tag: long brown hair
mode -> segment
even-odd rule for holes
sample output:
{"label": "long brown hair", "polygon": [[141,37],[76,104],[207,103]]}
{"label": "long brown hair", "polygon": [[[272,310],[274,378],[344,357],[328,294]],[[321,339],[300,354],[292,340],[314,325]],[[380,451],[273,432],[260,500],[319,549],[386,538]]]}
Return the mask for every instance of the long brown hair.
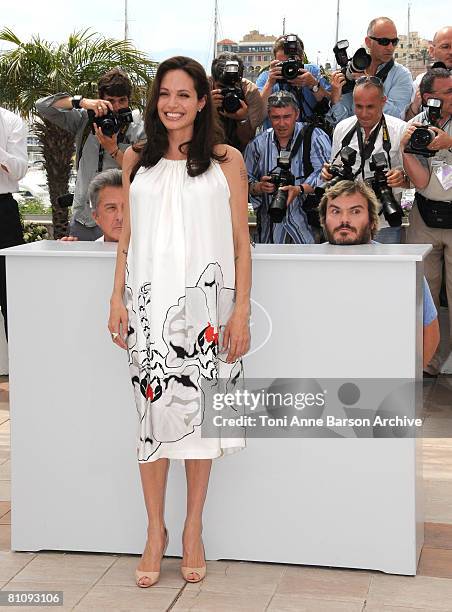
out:
{"label": "long brown hair", "polygon": [[195,120],[192,140],[179,146],[179,149],[182,153],[182,147],[187,147],[187,173],[192,177],[200,175],[208,169],[212,159],[221,163],[226,160],[226,154],[218,155],[214,150],[215,146],[224,142],[224,136],[213,107],[208,79],[205,70],[196,60],[182,56],[176,56],[166,60],[159,65],[153,84],[145,112],[145,124],[146,142],[138,144],[133,147],[140,156],[131,174],[131,180],[140,166],[147,168],[154,166],[167,153],[169,144],[168,133],[159,116],[157,106],[162,80],[166,73],[171,70],[183,70],[192,78],[198,99],[206,98],[206,102],[201,112],[197,113]]}

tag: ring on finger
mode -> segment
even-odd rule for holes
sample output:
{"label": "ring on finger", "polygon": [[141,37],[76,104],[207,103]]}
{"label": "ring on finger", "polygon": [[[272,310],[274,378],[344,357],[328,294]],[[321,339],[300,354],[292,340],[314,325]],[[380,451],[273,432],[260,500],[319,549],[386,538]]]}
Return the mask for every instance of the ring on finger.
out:
{"label": "ring on finger", "polygon": [[114,332],[112,332],[111,335],[112,340],[114,341],[118,338],[119,334],[120,333]]}

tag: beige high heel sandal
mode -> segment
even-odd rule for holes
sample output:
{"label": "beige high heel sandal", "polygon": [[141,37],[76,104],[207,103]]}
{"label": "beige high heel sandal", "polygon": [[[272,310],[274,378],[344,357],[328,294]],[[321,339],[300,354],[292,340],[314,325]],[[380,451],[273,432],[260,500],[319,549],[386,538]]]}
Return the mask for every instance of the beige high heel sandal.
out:
{"label": "beige high heel sandal", "polygon": [[[196,568],[193,567],[181,566],[181,572],[184,579],[188,582],[192,583],[196,583],[201,581],[205,578],[206,574],[206,565]],[[189,578],[190,574],[196,574],[200,577],[195,579]],[[203,548],[204,556],[205,558],[205,551],[203,543]]]}
{"label": "beige high heel sandal", "polygon": [[[160,571],[147,572],[139,570],[135,570],[136,585],[141,588],[147,588],[157,583],[160,577]],[[165,543],[164,548],[162,554],[162,559],[165,554],[168,544],[168,532],[165,527]],[[139,582],[144,578],[148,578],[149,583],[143,584]]]}

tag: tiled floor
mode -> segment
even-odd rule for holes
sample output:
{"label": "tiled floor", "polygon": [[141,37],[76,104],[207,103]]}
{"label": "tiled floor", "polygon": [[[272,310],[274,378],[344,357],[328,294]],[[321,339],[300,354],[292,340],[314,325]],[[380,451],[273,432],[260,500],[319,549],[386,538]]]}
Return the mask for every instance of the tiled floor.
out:
{"label": "tiled floor", "polygon": [[[10,483],[8,385],[7,378],[0,376],[0,589],[9,591],[38,590],[58,590],[64,592],[64,607],[12,607],[8,609],[26,610],[30,609],[134,611],[146,609],[158,612],[173,610],[177,612],[255,612],[421,612],[452,611],[452,436],[424,439],[424,471],[426,498],[425,544],[416,577],[391,576],[376,572],[224,561],[208,562],[208,577],[200,584],[185,584],[179,573],[180,559],[166,558],[163,563],[161,581],[151,589],[138,589],[133,582],[133,573],[138,557],[123,555],[68,553],[15,553],[10,551]],[[432,435],[452,435],[452,377],[442,377],[424,386],[426,423]]]}

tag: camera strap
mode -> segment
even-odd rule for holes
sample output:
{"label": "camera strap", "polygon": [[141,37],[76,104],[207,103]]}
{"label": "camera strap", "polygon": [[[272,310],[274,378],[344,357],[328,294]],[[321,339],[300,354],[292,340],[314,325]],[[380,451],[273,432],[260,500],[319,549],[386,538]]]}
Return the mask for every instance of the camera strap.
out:
{"label": "camera strap", "polygon": [[395,62],[394,63],[394,59],[392,59],[380,70],[374,75],[377,77],[384,83],[390,71],[393,67]]}
{"label": "camera strap", "polygon": [[382,115],[379,123],[373,131],[368,141],[364,144],[361,127],[358,120],[354,125],[350,131],[346,134],[341,143],[341,147],[332,161],[333,164],[338,157],[341,151],[344,147],[349,146],[355,132],[357,136],[360,158],[360,166],[354,175],[354,178],[360,174],[364,180],[364,170],[365,164],[372,154],[380,130],[382,130],[383,149],[387,156],[389,169],[391,166],[391,162],[389,153],[391,148],[391,143],[388,129],[385,117]]}
{"label": "camera strap", "polygon": [[103,147],[99,144],[98,162],[97,171],[98,173],[102,172],[103,168],[103,163],[105,151]]}
{"label": "camera strap", "polygon": [[307,125],[304,125],[298,133],[298,135],[295,139],[293,144],[290,150],[290,154],[289,158],[291,162],[297,153],[301,146],[307,127]]}
{"label": "camera strap", "polygon": [[363,180],[364,178],[364,169],[365,163],[371,156],[375,147],[376,140],[381,129],[382,132],[382,142],[383,150],[385,151],[388,162],[388,166],[391,170],[391,162],[390,155],[391,143],[388,129],[385,117],[382,115],[379,125],[375,128],[368,141],[364,145],[361,128],[357,128],[357,136],[361,160],[361,164],[358,173],[361,173]]}

